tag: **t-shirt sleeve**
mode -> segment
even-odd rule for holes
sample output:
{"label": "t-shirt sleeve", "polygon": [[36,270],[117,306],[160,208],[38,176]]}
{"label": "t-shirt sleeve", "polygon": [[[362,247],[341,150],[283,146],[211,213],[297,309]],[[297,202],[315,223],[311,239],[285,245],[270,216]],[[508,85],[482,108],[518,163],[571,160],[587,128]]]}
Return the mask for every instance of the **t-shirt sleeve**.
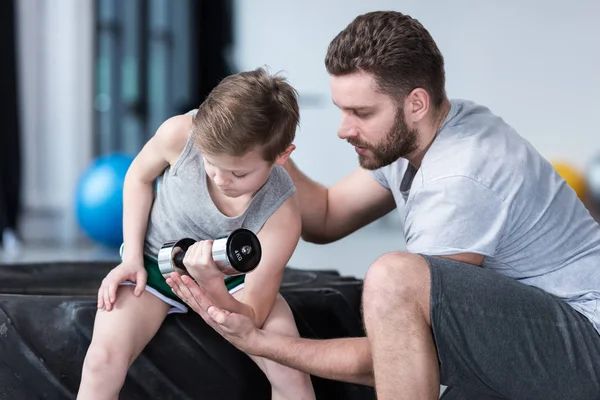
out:
{"label": "t-shirt sleeve", "polygon": [[383,167],[375,170],[371,171],[370,170],[371,174],[376,181],[386,189],[390,189],[390,185],[387,178]]}
{"label": "t-shirt sleeve", "polygon": [[508,215],[506,203],[492,190],[478,182],[466,177],[448,177],[426,184],[415,193],[406,216],[405,227],[407,247],[408,252],[432,255],[447,255],[461,253],[474,253],[493,257],[503,236],[503,232]]}

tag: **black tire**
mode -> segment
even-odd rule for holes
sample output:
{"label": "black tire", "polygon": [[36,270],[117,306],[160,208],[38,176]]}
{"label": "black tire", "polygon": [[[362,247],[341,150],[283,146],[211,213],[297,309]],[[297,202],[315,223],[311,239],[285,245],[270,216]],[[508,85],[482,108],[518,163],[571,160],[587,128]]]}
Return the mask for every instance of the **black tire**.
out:
{"label": "black tire", "polygon": [[[79,385],[84,357],[90,342],[96,307],[96,294],[101,280],[115,263],[56,263],[58,264],[1,266],[0,274],[0,398],[8,400],[51,399],[74,399]],[[270,386],[260,369],[243,353],[231,346],[194,313],[168,317],[160,330],[131,367],[121,393],[121,399],[191,399],[270,399]],[[294,313],[302,337],[323,338],[364,336],[360,313],[361,280],[341,276],[335,271],[307,271],[287,268],[281,290]],[[371,388],[313,377],[317,398],[353,400],[376,398]]]}

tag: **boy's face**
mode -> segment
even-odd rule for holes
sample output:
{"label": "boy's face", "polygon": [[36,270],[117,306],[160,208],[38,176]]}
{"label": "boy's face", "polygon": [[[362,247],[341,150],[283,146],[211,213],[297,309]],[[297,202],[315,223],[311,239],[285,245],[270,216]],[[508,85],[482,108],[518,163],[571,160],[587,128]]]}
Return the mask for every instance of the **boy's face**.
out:
{"label": "boy's face", "polygon": [[212,181],[217,189],[223,194],[228,197],[234,198],[249,194],[252,194],[259,190],[269,177],[273,164],[269,163],[262,158],[260,149],[255,149],[240,157],[236,157],[228,155],[203,155],[204,162],[207,175]]}

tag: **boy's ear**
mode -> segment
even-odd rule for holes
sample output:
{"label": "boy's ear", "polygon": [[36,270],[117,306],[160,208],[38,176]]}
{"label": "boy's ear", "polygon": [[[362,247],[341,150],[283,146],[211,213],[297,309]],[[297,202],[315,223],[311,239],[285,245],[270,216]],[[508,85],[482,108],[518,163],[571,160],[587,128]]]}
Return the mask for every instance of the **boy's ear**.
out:
{"label": "boy's ear", "polygon": [[296,147],[294,144],[290,144],[286,150],[278,156],[278,157],[275,161],[275,163],[282,166],[286,163],[290,156],[293,151],[294,151]]}

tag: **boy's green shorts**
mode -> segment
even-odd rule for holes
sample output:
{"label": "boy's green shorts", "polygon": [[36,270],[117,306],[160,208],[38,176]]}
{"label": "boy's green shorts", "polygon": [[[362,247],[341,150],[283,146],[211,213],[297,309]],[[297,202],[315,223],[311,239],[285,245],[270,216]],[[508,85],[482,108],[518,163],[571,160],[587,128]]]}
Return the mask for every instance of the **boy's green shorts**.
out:
{"label": "boy's green shorts", "polygon": [[[147,277],[146,290],[160,298],[178,310],[173,309],[168,313],[175,312],[187,312],[187,307],[183,301],[174,293],[159,270],[157,259],[144,254],[144,266],[147,272]],[[232,294],[243,288],[245,277],[245,275],[225,277],[225,283],[228,290]],[[123,248],[123,244],[120,250],[120,254],[122,257]],[[124,282],[124,284],[134,284],[131,282]]]}

